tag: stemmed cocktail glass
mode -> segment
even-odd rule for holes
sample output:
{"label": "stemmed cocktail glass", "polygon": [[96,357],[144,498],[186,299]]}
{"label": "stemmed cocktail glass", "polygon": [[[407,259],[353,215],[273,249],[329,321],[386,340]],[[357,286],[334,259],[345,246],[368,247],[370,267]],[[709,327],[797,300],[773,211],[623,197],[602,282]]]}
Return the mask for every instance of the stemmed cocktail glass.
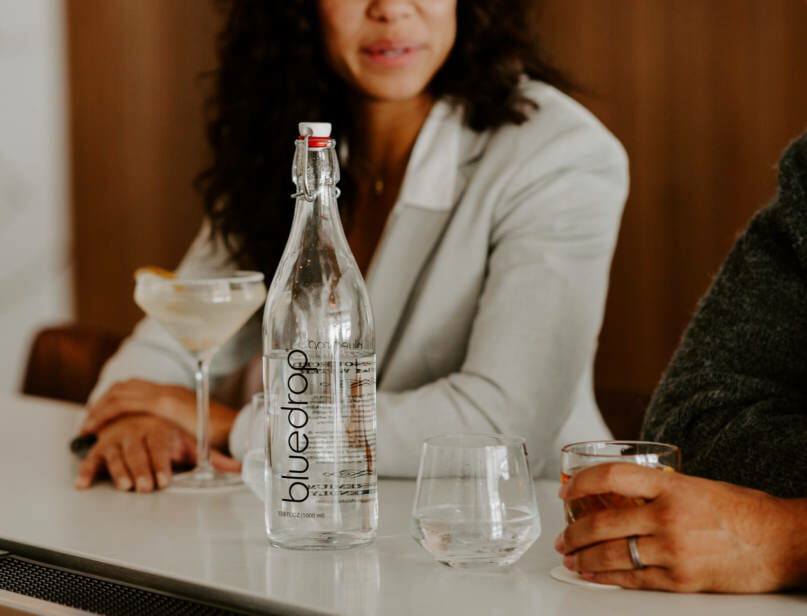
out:
{"label": "stemmed cocktail glass", "polygon": [[219,349],[251,316],[264,302],[266,294],[263,273],[238,271],[226,276],[187,278],[175,278],[172,273],[144,267],[136,273],[135,303],[158,322],[178,341],[194,360],[197,404],[197,465],[193,470],[174,476],[173,485],[184,488],[205,488],[240,484],[240,475],[216,471],[210,461],[209,424],[209,368],[213,357]]}

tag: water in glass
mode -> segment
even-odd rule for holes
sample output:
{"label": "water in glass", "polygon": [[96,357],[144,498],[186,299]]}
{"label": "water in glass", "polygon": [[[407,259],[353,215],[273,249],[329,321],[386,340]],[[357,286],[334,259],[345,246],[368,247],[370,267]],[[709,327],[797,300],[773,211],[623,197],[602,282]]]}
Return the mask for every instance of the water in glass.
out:
{"label": "water in glass", "polygon": [[411,534],[417,542],[439,562],[454,567],[505,566],[516,562],[540,535],[540,519],[523,438],[500,435],[450,435],[427,439],[424,444],[412,516]]}

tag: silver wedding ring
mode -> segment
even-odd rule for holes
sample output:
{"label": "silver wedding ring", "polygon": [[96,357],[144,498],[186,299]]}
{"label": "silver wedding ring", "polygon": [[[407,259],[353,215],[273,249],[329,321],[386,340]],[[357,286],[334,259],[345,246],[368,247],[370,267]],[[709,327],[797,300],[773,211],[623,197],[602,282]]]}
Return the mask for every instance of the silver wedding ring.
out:
{"label": "silver wedding ring", "polygon": [[627,539],[630,557],[633,565],[635,569],[640,570],[645,568],[641,561],[638,549],[637,542],[638,537],[634,535],[635,536],[631,536]]}

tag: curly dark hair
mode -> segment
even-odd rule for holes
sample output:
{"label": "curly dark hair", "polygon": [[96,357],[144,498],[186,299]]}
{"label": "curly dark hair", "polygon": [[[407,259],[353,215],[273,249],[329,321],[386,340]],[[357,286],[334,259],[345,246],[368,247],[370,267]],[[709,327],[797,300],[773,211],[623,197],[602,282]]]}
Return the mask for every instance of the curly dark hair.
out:
{"label": "curly dark hair", "polygon": [[[295,128],[299,120],[325,120],[333,122],[335,138],[349,141],[354,123],[346,84],[328,67],[320,40],[316,0],[284,0],[278,3],[261,0],[232,0],[220,2],[228,17],[218,40],[219,67],[213,74],[213,92],[208,105],[207,137],[213,153],[213,162],[196,179],[214,234],[220,234],[240,266],[259,269],[271,280],[287,239],[293,214],[290,173]],[[535,32],[529,27],[536,0],[459,0],[457,7],[457,36],[450,54],[429,85],[431,95],[446,98],[462,109],[465,123],[477,132],[512,123],[519,124],[526,120],[526,111],[537,106],[523,95],[519,85],[523,75],[561,87],[568,85],[562,74],[543,60]],[[340,206],[343,218],[349,225],[354,182],[350,168],[343,165]]]}

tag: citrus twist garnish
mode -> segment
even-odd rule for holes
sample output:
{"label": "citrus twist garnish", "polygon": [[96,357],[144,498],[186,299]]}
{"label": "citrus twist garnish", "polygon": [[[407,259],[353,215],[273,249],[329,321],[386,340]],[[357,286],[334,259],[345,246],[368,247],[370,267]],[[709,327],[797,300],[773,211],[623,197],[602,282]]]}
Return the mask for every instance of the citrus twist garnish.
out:
{"label": "citrus twist garnish", "polygon": [[166,279],[175,279],[176,277],[175,273],[160,267],[154,266],[146,266],[138,268],[135,272],[134,275],[135,279],[142,274],[150,274]]}

